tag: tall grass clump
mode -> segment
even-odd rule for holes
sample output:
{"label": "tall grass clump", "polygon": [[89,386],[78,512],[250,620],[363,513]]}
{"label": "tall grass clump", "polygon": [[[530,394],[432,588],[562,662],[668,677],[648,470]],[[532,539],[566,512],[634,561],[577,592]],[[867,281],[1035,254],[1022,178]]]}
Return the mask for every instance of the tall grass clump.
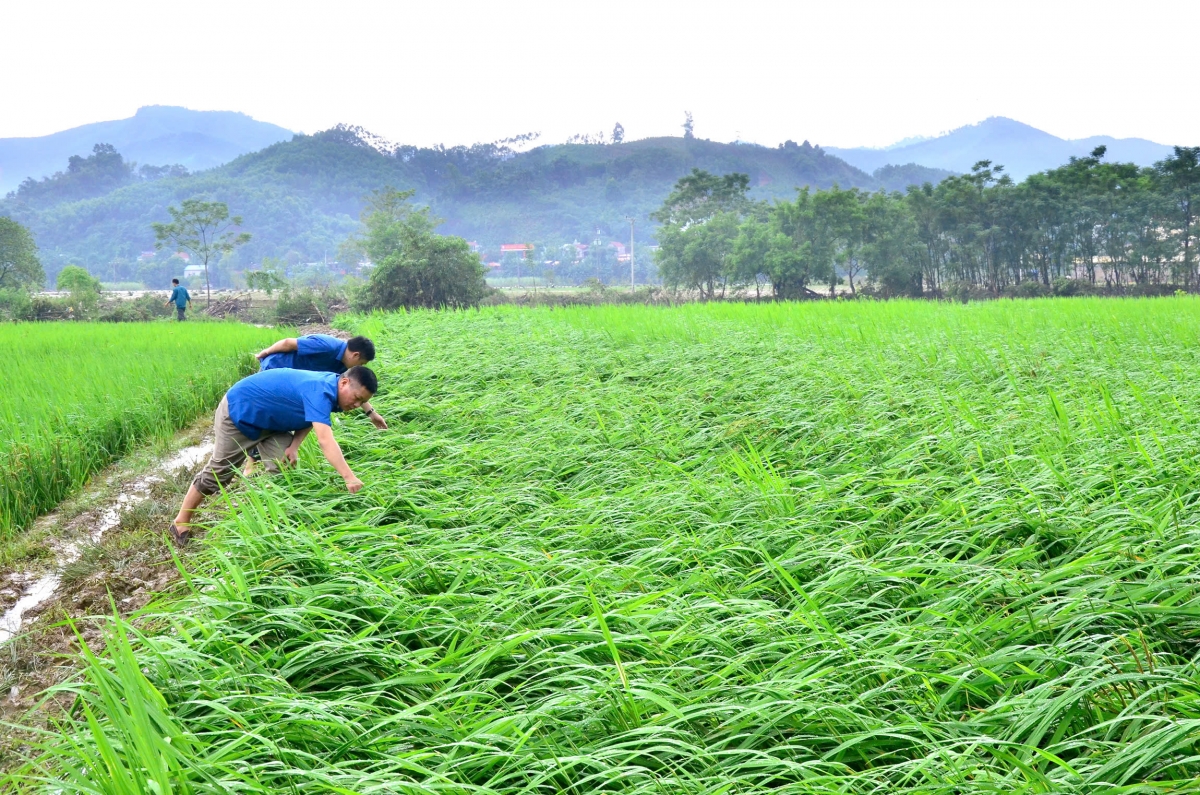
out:
{"label": "tall grass clump", "polygon": [[55,506],[94,473],[145,439],[169,434],[213,407],[230,384],[257,367],[252,355],[255,348],[273,340],[279,332],[242,325],[214,323],[48,324],[0,324],[0,345],[11,357],[0,384],[0,537],[9,537],[41,513]]}
{"label": "tall grass clump", "polygon": [[385,434],[347,417],[337,432],[367,489],[348,496],[309,444],[300,470],[252,483],[205,540],[189,595],[146,616],[145,635],[116,623],[110,650],[69,687],[77,710],[21,777],[48,792],[543,793],[1139,793],[1196,791],[1200,765],[1200,467],[1197,460],[1200,301],[1186,298],[1149,301],[1079,300],[959,305],[901,304],[630,307],[370,316],[358,325],[378,343],[385,391],[374,401],[394,426]]}

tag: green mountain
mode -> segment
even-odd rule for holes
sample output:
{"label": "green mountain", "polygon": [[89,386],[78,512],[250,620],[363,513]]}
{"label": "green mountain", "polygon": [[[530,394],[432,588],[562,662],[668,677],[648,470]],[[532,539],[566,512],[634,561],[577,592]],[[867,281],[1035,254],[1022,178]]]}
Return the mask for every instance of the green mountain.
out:
{"label": "green mountain", "polygon": [[1139,138],[1119,139],[1106,135],[1071,140],[1063,139],[1020,122],[1003,117],[992,117],[976,124],[964,126],[938,137],[905,142],[883,149],[829,147],[827,151],[860,168],[874,170],[891,164],[914,163],[966,173],[975,162],[986,159],[1005,166],[1005,172],[1019,181],[1031,174],[1058,167],[1073,157],[1086,157],[1098,146],[1106,146],[1108,162],[1132,162],[1142,166],[1150,166],[1172,154],[1172,147]]}
{"label": "green mountain", "polygon": [[0,139],[0,195],[13,190],[26,178],[41,179],[63,169],[71,156],[86,157],[97,143],[109,143],[126,158],[142,164],[161,165],[179,164],[191,170],[213,168],[242,154],[259,150],[276,142],[290,139],[294,133],[279,126],[256,120],[242,113],[222,111],[198,111],[172,106],[147,106],[140,108],[131,118],[93,123],[44,136]]}
{"label": "green mountain", "polygon": [[100,274],[116,273],[114,262],[127,262],[153,247],[152,222],[167,220],[166,207],[192,197],[225,201],[254,237],[227,265],[236,269],[269,256],[298,261],[334,259],[338,245],[356,229],[364,195],[386,186],[410,190],[446,222],[440,231],[478,241],[486,254],[503,243],[559,244],[592,238],[627,239],[629,217],[636,219],[636,237],[651,243],[654,231],[647,215],[659,206],[677,179],[697,167],[715,173],[741,172],[750,175],[753,198],[791,197],[800,186],[903,190],[906,185],[939,180],[950,173],[918,166],[892,167],[872,176],[811,145],[788,142],[775,148],[680,138],[656,138],[617,144],[561,144],[520,152],[502,144],[423,148],[387,145],[359,128],[340,127],[311,136],[300,135],[200,173],[133,172],[107,149],[73,162],[74,170],[36,183],[28,183],[0,204],[0,212],[32,228],[49,273],[70,261]]}

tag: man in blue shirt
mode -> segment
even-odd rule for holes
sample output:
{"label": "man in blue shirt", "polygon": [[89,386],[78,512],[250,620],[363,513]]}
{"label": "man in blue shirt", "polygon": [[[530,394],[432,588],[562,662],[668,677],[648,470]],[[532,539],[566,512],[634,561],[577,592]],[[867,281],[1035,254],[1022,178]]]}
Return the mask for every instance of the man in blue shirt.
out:
{"label": "man in blue shirt", "polygon": [[[346,340],[323,334],[312,334],[293,338],[283,339],[256,354],[262,371],[284,368],[340,374],[355,366],[365,365],[375,359],[375,346],[371,340],[363,336],[356,336]],[[384,418],[368,403],[361,408],[374,425],[382,430],[388,427]]]}
{"label": "man in blue shirt", "polygon": [[188,305],[192,300],[187,290],[181,286],[177,278],[172,278],[173,289],[165,305],[175,304],[177,312],[177,321],[181,321],[185,320],[185,311]]}
{"label": "man in blue shirt", "polygon": [[310,432],[315,432],[324,456],[344,479],[348,490],[355,494],[364,486],[347,464],[331,429],[331,413],[349,411],[363,406],[378,389],[377,377],[368,367],[354,366],[341,375],[282,368],[260,372],[242,379],[228,391],[218,407],[214,419],[214,450],[209,461],[193,480],[170,530],[171,540],[182,547],[190,540],[193,514],[205,498],[230,483],[252,447],[257,447],[269,471],[278,472],[281,465],[292,466],[297,463],[299,447]]}

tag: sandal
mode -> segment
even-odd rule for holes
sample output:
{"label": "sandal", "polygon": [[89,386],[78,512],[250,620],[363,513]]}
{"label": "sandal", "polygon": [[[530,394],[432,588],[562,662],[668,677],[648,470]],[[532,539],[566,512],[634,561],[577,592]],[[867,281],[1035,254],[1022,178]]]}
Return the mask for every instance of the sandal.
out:
{"label": "sandal", "polygon": [[190,528],[182,529],[178,527],[175,523],[171,523],[169,527],[169,534],[175,546],[182,549],[186,547],[192,536],[192,532]]}

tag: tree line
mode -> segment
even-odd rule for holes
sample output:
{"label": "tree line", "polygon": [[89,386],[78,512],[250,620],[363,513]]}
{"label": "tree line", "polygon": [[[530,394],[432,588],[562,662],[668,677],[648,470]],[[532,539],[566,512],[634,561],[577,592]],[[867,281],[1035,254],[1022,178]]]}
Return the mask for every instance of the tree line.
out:
{"label": "tree line", "polygon": [[1173,155],[1151,167],[1106,162],[1103,145],[1087,156],[1016,182],[990,161],[978,161],[969,173],[909,188],[903,193],[855,189],[799,190],[794,200],[755,202],[748,200],[749,178],[743,174],[714,175],[697,169],[682,179],[652,217],[661,224],[656,262],[665,285],[698,291],[703,298],[718,298],[740,289],[788,300],[834,291],[842,283],[853,296],[864,290],[882,296],[944,296],[976,292],[994,295],[1030,295],[1087,291],[1128,292],[1199,288],[1194,200],[1200,191],[1200,147],[1175,147]]}

